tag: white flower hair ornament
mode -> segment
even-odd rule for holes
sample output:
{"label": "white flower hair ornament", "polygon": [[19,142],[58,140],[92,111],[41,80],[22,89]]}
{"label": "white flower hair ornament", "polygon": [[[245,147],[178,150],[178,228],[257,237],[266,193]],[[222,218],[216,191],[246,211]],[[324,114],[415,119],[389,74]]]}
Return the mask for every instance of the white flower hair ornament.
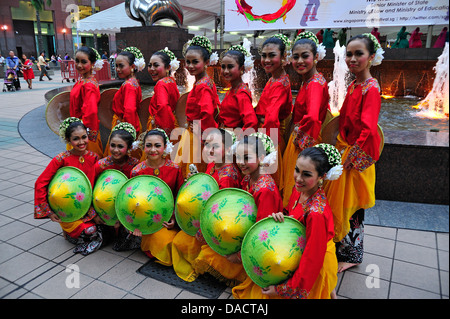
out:
{"label": "white flower hair ornament", "polygon": [[206,36],[202,36],[198,35],[199,36],[195,36],[184,45],[183,50],[183,56],[186,56],[187,49],[191,46],[198,46],[203,47],[207,51],[210,56],[209,61],[209,65],[216,65],[219,60],[219,56],[216,52],[212,53],[212,46],[211,42]]}
{"label": "white flower hair ornament", "polygon": [[170,155],[173,150],[174,146],[171,142],[167,134],[163,129],[159,128],[156,128],[152,130],[154,130],[162,132],[164,134],[166,141],[166,146],[164,152],[164,154],[168,155],[169,153]]}
{"label": "white flower hair ornament", "polygon": [[319,41],[317,37],[313,32],[309,31],[306,31],[302,32],[295,38],[294,43],[301,39],[308,39],[312,41],[316,44],[318,56],[318,60],[320,61],[321,60],[325,57],[326,53],[326,51],[325,46],[321,43],[319,43]]}
{"label": "white flower hair ornament", "polygon": [[134,63],[133,63],[136,67],[138,71],[142,71],[145,67],[146,65],[144,57],[142,53],[138,48],[134,47],[128,47],[123,50],[124,51],[129,52],[133,54],[135,58]]}
{"label": "white flower hair ornament", "polygon": [[169,57],[170,61],[169,66],[170,64],[170,70],[173,72],[177,71],[179,67],[180,63],[173,52],[166,47],[164,49],[159,51],[164,53]]}
{"label": "white flower hair ornament", "polygon": [[65,136],[67,128],[72,124],[72,123],[77,122],[83,123],[82,120],[76,117],[69,117],[64,120],[61,123],[59,127],[59,136],[63,142],[67,142]]}
{"label": "white flower hair ornament", "polygon": [[100,71],[103,67],[104,62],[97,50],[94,48],[90,48],[95,52],[96,58],[96,62],[95,62],[93,67],[94,71]]}
{"label": "white flower hair ornament", "polygon": [[123,130],[129,133],[132,137],[134,141],[131,148],[132,151],[138,149],[140,145],[140,143],[137,139],[136,141],[136,135],[137,133],[133,125],[127,122],[121,122],[115,126],[112,130],[111,132],[113,132],[117,130]]}
{"label": "white flower hair ornament", "polygon": [[219,56],[217,52],[213,52],[210,56],[209,63],[210,66],[215,65],[217,64],[219,60]]}
{"label": "white flower hair ornament", "polygon": [[380,42],[379,44],[378,40],[373,34],[369,33],[365,33],[362,35],[368,38],[374,43],[375,53],[374,59],[372,61],[372,66],[376,66],[381,64],[384,58],[383,54],[386,52],[381,48]]}
{"label": "white flower hair ornament", "polygon": [[247,72],[253,69],[254,65],[254,61],[250,51],[251,45],[250,41],[248,39],[244,38],[243,43],[242,45],[235,45],[230,47],[227,51],[236,51],[241,52],[244,56],[244,66],[245,72]]}
{"label": "white flower hair ornament", "polygon": [[260,132],[256,132],[249,135],[250,136],[254,136],[261,140],[262,143],[264,147],[266,155],[262,161],[260,163],[264,166],[270,166],[276,163],[278,157],[278,153],[272,140],[269,136],[265,134]]}
{"label": "white flower hair ornament", "polygon": [[332,166],[330,170],[326,173],[325,180],[337,180],[341,175],[343,171],[343,165],[341,164],[342,160],[341,155],[337,149],[332,145],[324,143],[323,143],[313,146],[319,148],[320,148],[324,151],[327,156],[329,165]]}

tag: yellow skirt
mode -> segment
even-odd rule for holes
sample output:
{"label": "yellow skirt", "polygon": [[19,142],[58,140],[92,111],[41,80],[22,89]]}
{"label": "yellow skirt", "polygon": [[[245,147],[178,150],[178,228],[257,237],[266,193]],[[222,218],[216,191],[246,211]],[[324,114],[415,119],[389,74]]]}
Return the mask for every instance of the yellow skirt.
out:
{"label": "yellow skirt", "polygon": [[[331,181],[325,181],[323,188],[325,192],[333,214],[335,233],[334,241],[338,242],[346,236],[350,229],[350,225],[349,221],[351,217],[357,210],[369,208],[375,206],[375,184],[376,180],[375,173],[375,165],[372,165],[362,172],[352,169],[344,169],[342,174],[337,180]],[[342,158],[342,163],[344,163],[350,151],[351,147],[338,134],[338,139],[335,147],[340,151],[345,149]]]}
{"label": "yellow skirt", "polygon": [[173,267],[175,272],[179,277],[185,281],[190,282],[194,281],[198,276],[193,267],[193,263],[200,253],[202,244],[193,236],[188,235],[187,233],[182,230],[177,233],[172,243],[172,257]]}
{"label": "yellow skirt", "polygon": [[[331,293],[337,284],[337,272],[338,264],[335,251],[335,244],[333,240],[329,240],[327,244],[327,249],[324,260],[323,266],[308,296],[308,299],[331,299]],[[262,289],[248,277],[242,284],[240,284],[232,289],[232,294],[235,299],[282,299],[282,296],[274,296],[270,297],[262,293]]]}
{"label": "yellow skirt", "polygon": [[172,243],[178,231],[174,230],[169,230],[165,227],[155,233],[147,235],[142,235],[141,248],[142,251],[148,251],[156,258],[158,262],[166,266],[172,266]]}
{"label": "yellow skirt", "polygon": [[[280,188],[283,198],[283,207],[286,207],[288,205],[290,197],[292,193],[292,190],[295,184],[294,177],[294,173],[297,159],[300,153],[300,149],[295,146],[293,142],[296,136],[296,133],[291,134],[283,156],[283,183]],[[317,144],[321,143],[321,136],[319,135],[318,139]]]}
{"label": "yellow skirt", "polygon": [[[143,151],[138,148],[138,149],[131,151],[130,156],[137,158],[135,159],[140,159],[142,155]],[[111,155],[110,148],[110,135],[107,142],[104,152],[104,157]],[[123,121],[115,114],[113,116],[111,127],[113,128],[119,123]],[[140,127],[140,132],[141,130],[141,125]]]}
{"label": "yellow skirt", "polygon": [[193,266],[195,271],[199,274],[209,273],[214,277],[220,281],[225,283],[228,287],[233,287],[241,283],[246,279],[247,275],[242,265],[243,264],[238,264],[228,261],[226,257],[220,255],[213,250],[207,245],[203,245],[201,248],[201,252],[195,260]]}
{"label": "yellow skirt", "polygon": [[[102,143],[100,133],[99,131],[96,140],[97,141],[94,141],[88,140],[88,145],[87,149],[97,154],[99,154],[98,155],[100,159],[104,157]],[[66,150],[71,150],[73,147],[69,144],[71,143],[67,143],[66,146]]]}
{"label": "yellow skirt", "polygon": [[67,232],[65,233],[70,233],[74,231],[77,227],[83,223],[81,219],[73,222],[61,222],[60,225],[63,231]]}
{"label": "yellow skirt", "polygon": [[207,165],[202,158],[202,149],[201,138],[197,137],[197,135],[193,133],[191,129],[186,129],[181,137],[178,147],[174,162],[180,166],[184,179],[190,173],[189,166],[191,163],[195,164],[199,172],[205,172]]}

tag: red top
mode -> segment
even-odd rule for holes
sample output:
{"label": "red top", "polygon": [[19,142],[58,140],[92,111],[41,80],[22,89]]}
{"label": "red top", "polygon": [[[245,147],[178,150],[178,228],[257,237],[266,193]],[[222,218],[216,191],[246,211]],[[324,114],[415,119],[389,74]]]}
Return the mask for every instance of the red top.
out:
{"label": "red top", "polygon": [[112,158],[112,155],[106,157],[99,160],[95,165],[95,169],[96,177],[97,177],[105,170],[110,169],[114,169],[120,171],[126,175],[128,179],[129,178],[131,177],[131,172],[134,167],[138,164],[139,164],[139,160],[131,156],[129,156],[127,161],[121,165],[115,164]]}
{"label": "red top", "polygon": [[[79,158],[82,156],[73,155],[70,151],[66,151],[59,154],[51,160],[46,168],[37,179],[35,183],[34,214],[34,218],[42,218],[46,217],[52,212],[47,200],[48,194],[48,186],[58,169],[63,167],[70,166],[75,167],[83,171],[90,181],[92,187],[94,186],[95,178],[95,171],[94,167],[100,157],[96,153],[89,151],[83,156],[84,162]],[[95,215],[88,218],[92,219]]]}
{"label": "red top", "polygon": [[381,104],[380,88],[378,82],[375,78],[369,78],[363,84],[355,85],[355,81],[349,86],[348,91],[340,112],[339,121],[339,133],[344,140],[352,147],[349,156],[355,169],[362,171],[374,163],[379,159],[379,149],[381,141],[381,137],[378,133],[378,120]]}
{"label": "red top", "polygon": [[184,179],[180,167],[175,163],[167,158],[163,166],[157,169],[152,168],[147,165],[145,160],[134,167],[131,172],[131,178],[136,176],[143,175],[149,175],[158,177],[168,184],[172,191],[175,200],[177,195],[180,188],[184,182]]}
{"label": "red top", "polygon": [[23,76],[25,80],[32,79],[34,79],[34,70],[32,69],[33,63],[30,59],[26,59],[23,63],[23,71],[22,69]]}
{"label": "red top", "polygon": [[276,286],[278,294],[285,297],[306,299],[316,280],[323,266],[325,256],[327,249],[327,244],[334,236],[334,229],[333,216],[324,191],[320,188],[310,197],[302,203],[298,203],[301,193],[294,188],[287,208],[289,215],[300,221],[306,228],[306,245],[304,250],[298,267],[291,278],[285,282]]}
{"label": "red top", "polygon": [[201,120],[201,130],[203,131],[211,127],[218,128],[218,125],[215,119],[217,115],[220,103],[215,84],[207,75],[194,84],[193,89],[189,92],[186,104],[186,117],[188,122],[191,122],[195,120]]}
{"label": "red top", "polygon": [[141,88],[137,79],[131,78],[123,82],[119,90],[115,94],[112,104],[112,109],[114,113],[118,116],[121,122],[127,122],[133,125],[138,134],[140,130],[140,122],[138,114],[138,110],[142,99],[142,95]]}
{"label": "red top", "polygon": [[282,212],[283,210],[282,198],[276,185],[274,180],[271,175],[263,174],[258,179],[254,184],[250,186],[250,175],[247,175],[242,179],[241,186],[242,189],[247,191],[253,195],[257,209],[257,217],[256,221],[258,221],[269,216],[273,213]]}
{"label": "red top", "polygon": [[293,122],[298,128],[297,140],[298,145],[302,150],[313,145],[317,142],[323,122],[325,119],[329,105],[329,96],[327,83],[322,74],[316,72],[307,82],[303,83],[297,96],[293,111]]}
{"label": "red top", "polygon": [[234,164],[227,164],[219,169],[214,168],[215,163],[209,163],[206,170],[206,174],[211,175],[217,182],[219,186],[219,189],[228,188],[240,188],[241,176],[240,172]]}
{"label": "red top", "polygon": [[153,116],[154,123],[153,126],[155,128],[160,128],[166,131],[167,135],[174,129],[175,125],[175,118],[174,114],[177,102],[180,96],[179,90],[175,81],[172,77],[165,77],[158,81],[154,88],[154,93],[151,99],[149,106],[149,114]]}
{"label": "red top", "polygon": [[266,134],[273,139],[270,133],[270,128],[277,128],[278,137],[282,137],[279,131],[281,121],[288,117],[292,111],[293,106],[292,103],[292,96],[289,77],[286,74],[277,79],[270,78],[264,88],[258,103],[255,109],[258,118],[264,118],[264,123],[261,127],[267,129]]}
{"label": "red top", "polygon": [[221,125],[228,128],[242,128],[244,131],[248,128],[253,128],[256,133],[258,126],[258,121],[252,103],[251,91],[246,83],[241,83],[241,85],[235,89],[231,88],[226,95],[221,104],[219,116],[218,120]]}
{"label": "red top", "polygon": [[94,142],[99,131],[98,104],[100,100],[100,92],[98,83],[95,77],[91,77],[87,79],[82,78],[77,81],[70,92],[70,116],[79,118],[88,129],[89,127],[89,139]]}

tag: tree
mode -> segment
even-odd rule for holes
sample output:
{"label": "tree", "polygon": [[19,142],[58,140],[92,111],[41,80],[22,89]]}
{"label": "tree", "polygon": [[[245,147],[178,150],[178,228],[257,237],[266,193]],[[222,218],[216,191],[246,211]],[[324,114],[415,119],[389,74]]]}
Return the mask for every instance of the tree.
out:
{"label": "tree", "polygon": [[42,51],[43,47],[44,47],[42,34],[40,17],[40,13],[44,8],[46,3],[47,6],[51,6],[51,0],[31,0],[31,5],[35,8],[36,12],[36,17],[38,36],[38,42],[39,50]]}

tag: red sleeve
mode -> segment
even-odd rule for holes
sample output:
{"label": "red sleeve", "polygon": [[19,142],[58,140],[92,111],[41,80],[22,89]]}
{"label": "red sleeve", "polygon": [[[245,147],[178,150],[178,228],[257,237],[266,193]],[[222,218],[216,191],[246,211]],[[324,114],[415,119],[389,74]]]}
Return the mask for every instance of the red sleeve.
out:
{"label": "red sleeve", "polygon": [[252,104],[252,100],[251,96],[249,96],[247,92],[243,91],[239,91],[236,95],[237,104],[239,107],[240,112],[240,116],[244,123],[242,130],[244,131],[249,128],[253,128],[256,133],[258,126],[258,120],[254,109]]}
{"label": "red sleeve", "polygon": [[172,109],[170,105],[169,98],[169,93],[167,89],[164,85],[158,84],[154,87],[154,94],[151,102],[154,108],[153,110],[149,110],[152,115],[154,116],[154,120],[157,127],[161,128],[167,131],[167,128],[170,132],[174,128],[175,124],[175,118],[172,112]]}
{"label": "red sleeve", "polygon": [[297,136],[298,145],[302,150],[315,144],[319,136],[320,131],[322,124],[320,117],[321,108],[324,103],[324,87],[316,82],[312,82],[308,84],[306,97],[306,112],[303,116],[299,123],[299,126]]}
{"label": "red sleeve", "polygon": [[293,298],[306,299],[314,284],[322,268],[327,248],[327,229],[324,214],[311,212],[308,216],[306,222],[306,245],[300,260],[299,266],[294,273],[293,276],[284,283],[276,286],[276,289],[279,295],[286,297]]}
{"label": "red sleeve", "polygon": [[198,107],[200,110],[201,128],[202,132],[211,127],[217,128],[218,126],[215,120],[215,115],[217,111],[216,97],[210,87],[206,85],[199,85],[196,94],[198,97]]}
{"label": "red sleeve", "polygon": [[123,111],[124,109],[123,121],[127,122],[132,124],[135,128],[138,133],[140,130],[140,122],[137,111],[139,107],[138,102],[142,99],[139,95],[138,89],[128,84],[123,87]]}
{"label": "red sleeve", "polygon": [[82,95],[83,103],[81,113],[82,111],[82,120],[85,126],[92,130],[96,131],[98,133],[99,129],[98,108],[98,104],[100,100],[100,92],[98,87],[91,83],[85,83],[82,87]]}
{"label": "red sleeve", "polygon": [[349,152],[349,157],[353,163],[353,167],[359,171],[363,171],[368,167],[373,164],[379,159],[379,148],[381,139],[378,133],[378,119],[381,107],[381,97],[377,88],[378,87],[371,87],[363,97],[363,104],[361,112],[361,131],[359,136]]}
{"label": "red sleeve", "polygon": [[236,180],[231,177],[222,177],[219,182],[219,189],[230,188],[240,188],[240,184],[239,181]]}
{"label": "red sleeve", "polygon": [[[270,92],[269,99],[266,103],[267,106],[265,116],[264,123],[262,127],[266,129],[269,137],[274,138],[270,134],[270,128],[280,128],[280,113],[286,108],[286,104],[290,102],[289,96],[285,87],[280,83],[275,83],[272,87]],[[292,104],[290,107],[290,111],[292,111]]]}
{"label": "red sleeve", "polygon": [[63,166],[63,161],[54,157],[50,162],[46,168],[37,179],[35,183],[35,187],[34,192],[35,192],[34,201],[34,218],[43,218],[48,216],[52,212],[47,200],[48,192],[48,186],[51,181],[57,170]]}
{"label": "red sleeve", "polygon": [[274,191],[267,188],[262,188],[254,194],[253,193],[254,198],[257,208],[257,217],[256,221],[258,221],[269,216],[273,213],[282,212],[282,200],[280,195],[278,191]]}

